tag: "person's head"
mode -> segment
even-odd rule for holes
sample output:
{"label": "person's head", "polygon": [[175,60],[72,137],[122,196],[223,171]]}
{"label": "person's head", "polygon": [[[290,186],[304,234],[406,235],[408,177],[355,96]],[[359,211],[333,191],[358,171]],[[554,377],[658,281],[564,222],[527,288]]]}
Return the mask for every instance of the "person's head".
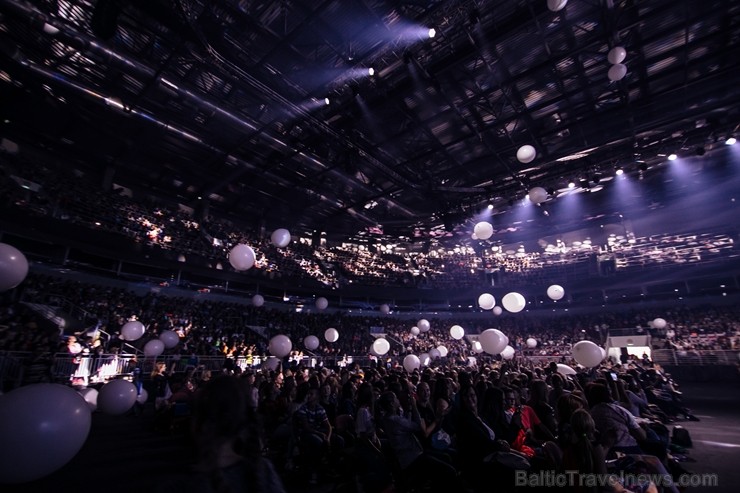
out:
{"label": "person's head", "polygon": [[517,406],[519,403],[518,399],[519,397],[516,389],[508,387],[504,391],[504,396],[506,408],[511,408]]}
{"label": "person's head", "polygon": [[431,395],[431,391],[428,383],[422,380],[417,386],[416,392],[417,396],[417,400],[421,403],[425,403],[429,402]]}
{"label": "person's head", "polygon": [[361,383],[357,391],[357,407],[367,406],[372,409],[374,405],[375,397],[374,386],[368,381]]}
{"label": "person's head", "polygon": [[584,409],[576,409],[573,413],[570,419],[571,427],[575,436],[590,440],[593,440],[595,435],[595,423],[592,417],[588,411]]}
{"label": "person's head", "polygon": [[391,391],[384,391],[379,398],[378,403],[380,410],[387,416],[394,415],[400,407],[400,403],[395,393]]}
{"label": "person's head", "polygon": [[612,402],[612,400],[608,387],[602,384],[598,383],[592,383],[587,385],[585,391],[587,400],[590,407],[594,407],[595,405],[604,403],[608,403]]}
{"label": "person's head", "polygon": [[572,415],[575,411],[584,407],[584,403],[576,396],[572,394],[566,394],[559,397],[556,403],[556,414],[559,423],[568,423]]}
{"label": "person's head", "polygon": [[478,397],[475,390],[475,387],[471,385],[466,385],[461,389],[460,400],[462,406],[464,410],[468,411],[476,415],[478,414]]}
{"label": "person's head", "polygon": [[548,387],[546,382],[542,380],[533,380],[530,385],[531,389],[530,397],[533,402],[547,402]]}

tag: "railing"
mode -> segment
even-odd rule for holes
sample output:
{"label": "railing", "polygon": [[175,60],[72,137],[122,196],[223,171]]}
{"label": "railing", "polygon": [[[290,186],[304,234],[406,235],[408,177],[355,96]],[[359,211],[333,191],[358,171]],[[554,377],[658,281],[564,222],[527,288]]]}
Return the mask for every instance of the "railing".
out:
{"label": "railing", "polygon": [[663,349],[652,350],[652,360],[656,363],[666,365],[734,365],[740,361],[740,350],[685,350]]}

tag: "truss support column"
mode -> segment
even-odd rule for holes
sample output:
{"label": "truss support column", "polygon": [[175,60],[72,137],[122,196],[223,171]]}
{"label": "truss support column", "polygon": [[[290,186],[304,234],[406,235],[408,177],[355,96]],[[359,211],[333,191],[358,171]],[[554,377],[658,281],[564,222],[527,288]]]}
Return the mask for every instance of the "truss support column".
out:
{"label": "truss support column", "polygon": [[119,277],[121,276],[123,262],[120,259],[117,263],[116,270],[116,276]]}
{"label": "truss support column", "polygon": [[181,282],[181,277],[182,271],[180,270],[177,271],[176,284],[174,285],[179,286],[180,286]]}

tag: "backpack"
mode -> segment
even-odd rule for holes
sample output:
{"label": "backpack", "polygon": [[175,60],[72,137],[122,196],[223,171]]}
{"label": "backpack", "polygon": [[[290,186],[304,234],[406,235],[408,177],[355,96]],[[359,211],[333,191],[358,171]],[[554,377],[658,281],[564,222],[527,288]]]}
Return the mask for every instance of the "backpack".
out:
{"label": "backpack", "polygon": [[673,428],[671,443],[684,447],[692,447],[692,440],[688,430],[678,425]]}

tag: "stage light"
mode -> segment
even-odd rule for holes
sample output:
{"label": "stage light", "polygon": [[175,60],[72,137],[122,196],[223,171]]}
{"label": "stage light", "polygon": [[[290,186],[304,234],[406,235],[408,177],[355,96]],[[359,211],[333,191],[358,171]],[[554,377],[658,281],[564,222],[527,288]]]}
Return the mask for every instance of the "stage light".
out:
{"label": "stage light", "polygon": [[329,105],[330,104],[330,100],[327,96],[324,100],[325,105]]}
{"label": "stage light", "polygon": [[616,171],[616,175],[619,176],[623,175],[624,172],[622,168],[617,168]]}
{"label": "stage light", "polygon": [[373,67],[370,67],[368,70],[368,74],[369,76],[373,76],[375,73],[375,71]]}
{"label": "stage light", "polygon": [[487,210],[492,210],[494,208],[493,204],[488,204],[487,208],[489,209]]}
{"label": "stage light", "polygon": [[678,156],[674,153],[672,153],[668,156],[668,160],[671,161],[673,161],[677,159]]}
{"label": "stage light", "polygon": [[430,38],[434,38],[436,35],[436,31],[434,28],[430,28],[428,31],[428,37]]}
{"label": "stage light", "polygon": [[726,145],[734,145],[736,142],[736,138],[734,137],[729,137],[725,142]]}
{"label": "stage light", "polygon": [[575,183],[572,181],[571,180],[568,184],[568,188],[571,189],[575,188]]}

